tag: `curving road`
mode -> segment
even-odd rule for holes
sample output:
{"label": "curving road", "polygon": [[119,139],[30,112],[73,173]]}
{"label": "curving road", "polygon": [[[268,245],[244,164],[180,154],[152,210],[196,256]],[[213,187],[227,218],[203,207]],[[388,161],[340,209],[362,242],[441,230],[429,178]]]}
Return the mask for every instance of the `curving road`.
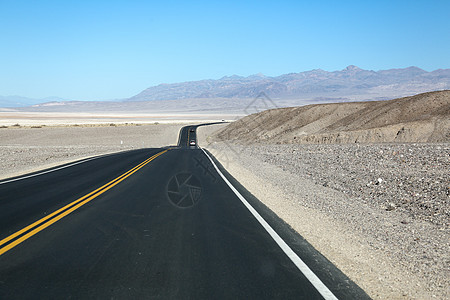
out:
{"label": "curving road", "polygon": [[70,298],[169,299],[367,299],[367,295],[288,226],[249,193],[221,167],[215,159],[196,144],[196,126],[182,127],[177,146],[158,149],[143,149],[102,156],[15,178],[0,181],[0,299]]}

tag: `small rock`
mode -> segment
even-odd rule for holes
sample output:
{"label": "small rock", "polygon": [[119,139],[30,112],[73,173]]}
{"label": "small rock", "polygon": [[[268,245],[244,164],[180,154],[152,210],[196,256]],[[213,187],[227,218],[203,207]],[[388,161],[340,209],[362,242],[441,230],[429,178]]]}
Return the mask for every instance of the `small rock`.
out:
{"label": "small rock", "polygon": [[386,211],[391,211],[395,209],[396,207],[394,203],[388,203],[386,206]]}

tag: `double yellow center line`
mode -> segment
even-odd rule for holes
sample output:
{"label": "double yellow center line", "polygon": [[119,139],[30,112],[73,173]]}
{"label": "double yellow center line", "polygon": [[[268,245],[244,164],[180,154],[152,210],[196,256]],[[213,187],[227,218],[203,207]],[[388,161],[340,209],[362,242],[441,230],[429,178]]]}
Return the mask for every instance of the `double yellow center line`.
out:
{"label": "double yellow center line", "polygon": [[169,150],[164,150],[152,156],[143,162],[116,178],[97,189],[78,199],[52,213],[9,236],[0,241],[0,255],[1,255],[13,248],[34,235],[53,224],[95,198],[107,191],[133,174],[150,162],[159,156],[167,152]]}

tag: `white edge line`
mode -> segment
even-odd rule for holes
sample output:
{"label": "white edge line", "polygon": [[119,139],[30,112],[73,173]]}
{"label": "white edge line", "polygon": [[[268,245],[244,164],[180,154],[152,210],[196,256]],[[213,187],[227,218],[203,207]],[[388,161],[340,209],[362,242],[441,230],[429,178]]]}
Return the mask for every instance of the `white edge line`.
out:
{"label": "white edge line", "polygon": [[206,152],[202,147],[202,149],[205,154],[209,159],[218,173],[236,195],[274,240],[296,266],[317,290],[326,300],[336,300],[338,299],[325,285],[317,276],[301,259],[264,219],[249,203],[239,192],[228,180],[219,169],[210,156]]}
{"label": "white edge line", "polygon": [[112,153],[110,154],[106,154],[93,157],[84,159],[80,161],[75,162],[64,166],[59,167],[45,171],[30,175],[26,175],[18,178],[13,179],[0,182],[0,185],[29,178],[42,175],[48,173],[56,171],[73,166],[79,164],[92,160],[106,156],[111,155],[116,153]]}

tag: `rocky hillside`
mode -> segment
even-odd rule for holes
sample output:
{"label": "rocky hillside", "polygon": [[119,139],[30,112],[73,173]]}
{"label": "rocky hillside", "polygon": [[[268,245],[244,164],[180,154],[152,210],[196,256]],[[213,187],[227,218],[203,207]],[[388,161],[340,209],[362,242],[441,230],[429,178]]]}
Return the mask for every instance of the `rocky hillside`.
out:
{"label": "rocky hillside", "polygon": [[331,143],[426,142],[450,142],[450,90],[431,92],[403,98],[386,101],[354,102],[310,105],[297,107],[274,109],[247,116],[227,126],[216,135],[217,140],[235,140],[246,143],[261,142],[285,144],[286,143]]}

